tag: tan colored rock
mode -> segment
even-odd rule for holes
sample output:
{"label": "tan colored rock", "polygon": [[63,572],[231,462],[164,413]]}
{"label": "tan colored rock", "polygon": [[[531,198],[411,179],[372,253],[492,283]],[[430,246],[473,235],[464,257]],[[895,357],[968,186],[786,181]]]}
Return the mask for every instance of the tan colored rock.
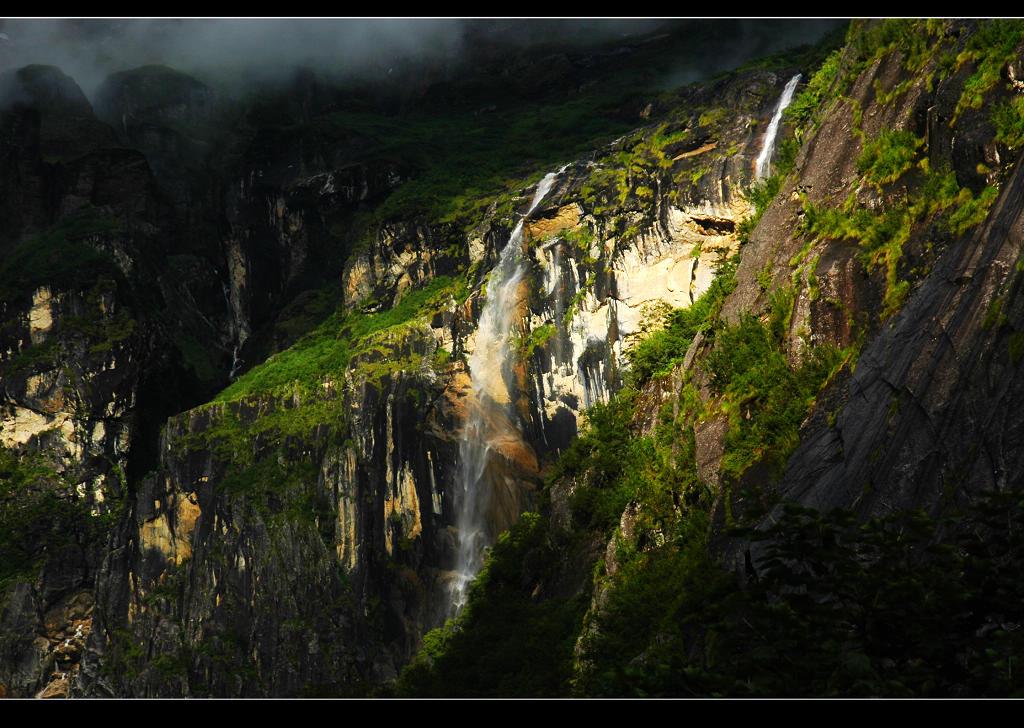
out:
{"label": "tan colored rock", "polygon": [[356,567],[360,548],[360,543],[356,529],[359,515],[359,504],[356,496],[347,485],[356,482],[357,456],[353,448],[347,447],[342,451],[325,461],[325,477],[328,477],[328,471],[336,471],[339,484],[338,517],[335,528],[336,550],[338,560],[342,567],[350,571]]}
{"label": "tan colored rock", "polygon": [[532,220],[524,224],[524,238],[528,241],[545,239],[563,231],[578,226],[582,216],[582,209],[578,204],[574,203],[560,208],[554,217]]}
{"label": "tan colored rock", "polygon": [[[400,528],[402,536],[409,539],[414,539],[422,533],[422,524],[420,518],[420,505],[411,468],[404,462],[397,478],[388,492],[385,502],[385,520],[389,523],[394,523]],[[386,548],[389,554],[393,554],[393,534],[395,529],[389,528],[385,530]]]}
{"label": "tan colored rock", "polygon": [[49,682],[35,697],[41,699],[60,698],[68,698],[70,687],[70,676],[66,673],[58,673],[57,677]]}
{"label": "tan colored rock", "polygon": [[48,430],[55,430],[60,432],[68,447],[69,454],[76,457],[80,455],[81,449],[76,437],[74,423],[70,414],[61,412],[52,417],[24,407],[13,406],[13,416],[9,415],[0,421],[0,443],[7,447],[26,444],[34,437]]}
{"label": "tan colored rock", "polygon": [[704,145],[694,150],[682,153],[674,157],[672,161],[677,161],[699,155],[708,151],[715,149],[718,145],[717,141],[715,141]]}
{"label": "tan colored rock", "polygon": [[162,509],[156,517],[143,523],[139,528],[140,548],[158,550],[170,563],[179,564],[192,556],[191,543],[196,521],[200,514],[200,509],[193,493],[181,494],[173,493],[167,508]]}
{"label": "tan colored rock", "polygon": [[53,324],[51,304],[53,299],[50,289],[44,286],[39,288],[33,293],[32,306],[29,313],[29,323],[30,337],[33,344],[38,344],[45,340]]}

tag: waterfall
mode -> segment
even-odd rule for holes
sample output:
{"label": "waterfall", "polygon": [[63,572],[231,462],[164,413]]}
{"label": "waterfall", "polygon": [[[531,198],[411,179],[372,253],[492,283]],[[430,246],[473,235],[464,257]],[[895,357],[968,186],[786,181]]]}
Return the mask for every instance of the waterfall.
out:
{"label": "waterfall", "polygon": [[760,180],[768,176],[768,172],[772,155],[774,150],[775,140],[784,110],[791,102],[797,85],[802,75],[798,73],[786,85],[772,119],[766,132],[762,150],[755,164],[755,180]]}
{"label": "waterfall", "polygon": [[229,335],[231,339],[235,341],[232,356],[232,364],[228,375],[229,381],[234,381],[238,370],[242,363],[238,356],[238,342],[235,323],[234,309],[233,309],[230,298],[230,291],[228,283],[221,281],[221,286],[227,310],[228,316]]}
{"label": "waterfall", "polygon": [[456,499],[458,538],[456,577],[452,585],[451,615],[456,615],[465,603],[468,585],[482,567],[486,548],[490,545],[487,512],[494,484],[488,476],[492,448],[510,434],[511,421],[506,417],[506,407],[511,401],[505,382],[504,370],[510,356],[509,335],[518,302],[518,288],[525,271],[522,243],[524,222],[544,198],[567,165],[555,172],[548,173],[538,185],[529,208],[514,229],[487,283],[487,298],[481,313],[474,350],[469,359],[472,387],[467,407],[466,419],[459,446],[459,458],[456,476]]}

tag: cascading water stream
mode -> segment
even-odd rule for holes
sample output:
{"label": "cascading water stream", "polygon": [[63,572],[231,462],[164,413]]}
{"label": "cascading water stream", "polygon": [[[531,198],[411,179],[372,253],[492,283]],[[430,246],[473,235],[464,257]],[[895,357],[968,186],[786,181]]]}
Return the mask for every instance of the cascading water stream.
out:
{"label": "cascading water stream", "polygon": [[556,172],[548,173],[539,183],[528,210],[516,226],[490,275],[486,302],[481,313],[474,350],[469,359],[472,387],[467,409],[466,420],[459,447],[459,459],[456,477],[457,513],[456,520],[459,536],[455,578],[452,585],[451,616],[456,615],[464,604],[469,583],[480,570],[490,538],[486,517],[493,485],[488,482],[487,473],[492,447],[501,435],[494,423],[501,420],[510,398],[505,383],[503,369],[509,358],[509,335],[518,301],[518,289],[525,270],[522,242],[524,222],[541,202],[565,167]]}
{"label": "cascading water stream", "polygon": [[797,85],[802,75],[798,73],[789,81],[785,87],[773,117],[766,132],[762,150],[755,163],[755,180],[761,180],[768,176],[771,158],[774,151],[775,139],[780,125],[783,112],[791,102]]}
{"label": "cascading water stream", "polygon": [[235,323],[234,312],[230,298],[230,290],[227,282],[221,281],[222,291],[227,309],[228,317],[229,335],[234,342],[232,357],[232,364],[228,375],[229,381],[234,381],[242,362],[238,356],[238,342]]}

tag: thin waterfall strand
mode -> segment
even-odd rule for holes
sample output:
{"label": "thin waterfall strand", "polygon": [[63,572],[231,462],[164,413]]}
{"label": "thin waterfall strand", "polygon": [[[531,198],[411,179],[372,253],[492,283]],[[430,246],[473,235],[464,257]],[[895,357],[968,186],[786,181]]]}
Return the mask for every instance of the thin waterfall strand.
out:
{"label": "thin waterfall strand", "polygon": [[792,100],[797,85],[802,75],[798,73],[789,81],[785,87],[773,117],[766,132],[764,143],[760,154],[755,163],[755,180],[760,180],[768,176],[771,158],[774,150],[775,140],[784,110],[788,107]]}
{"label": "thin waterfall strand", "polygon": [[455,578],[452,588],[451,609],[453,616],[464,606],[468,585],[480,570],[486,548],[490,545],[486,517],[491,492],[485,480],[494,433],[489,431],[490,408],[502,408],[510,401],[502,370],[509,357],[509,335],[517,303],[518,288],[525,271],[522,249],[523,223],[548,193],[564,166],[558,172],[547,174],[538,185],[529,209],[515,227],[492,272],[487,288],[487,299],[481,314],[475,348],[469,359],[469,366],[472,378],[472,394],[467,406],[467,417],[459,447],[459,458],[456,482],[458,499],[456,520],[459,536]]}

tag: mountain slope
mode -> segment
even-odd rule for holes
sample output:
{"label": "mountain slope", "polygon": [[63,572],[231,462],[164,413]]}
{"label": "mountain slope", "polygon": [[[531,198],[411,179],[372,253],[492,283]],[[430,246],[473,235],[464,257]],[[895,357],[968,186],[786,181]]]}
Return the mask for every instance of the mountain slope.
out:
{"label": "mountain slope", "polygon": [[[26,89],[4,113],[6,179],[24,202],[2,245],[14,253],[4,261],[4,521],[2,681],[8,692],[119,696],[476,695],[1004,695],[1019,689],[1010,666],[1019,638],[1016,395],[1020,181],[1019,22],[894,20],[852,24],[841,49],[825,44],[667,93],[627,92],[680,39],[670,33],[557,55],[517,48],[513,78],[493,70],[497,97],[470,75],[438,81],[432,71],[396,96],[303,73],[234,101],[171,69],[151,65],[107,79],[97,120],[56,68],[11,77]],[[753,170],[784,86],[803,73],[775,152],[775,175],[755,182]],[[462,587],[483,544],[490,555],[459,616]],[[68,143],[66,124],[85,117],[96,133]]]}
{"label": "mountain slope", "polygon": [[[1010,133],[1021,32],[1015,23],[887,22],[852,25],[845,49],[829,58],[793,105],[801,147],[790,170],[769,182],[735,270],[721,270],[722,288],[691,316],[677,315],[653,338],[644,372],[663,372],[590,414],[590,428],[561,460],[538,516],[523,522],[496,550],[458,625],[428,637],[424,651],[398,685],[403,694],[497,695],[531,693],[529,664],[543,660],[548,695],[1004,695],[1020,690],[1009,669],[1018,640],[1019,461],[1012,417],[1016,356],[1012,312],[1019,255],[1017,141]],[[549,646],[542,657],[512,636],[537,631]]]}

